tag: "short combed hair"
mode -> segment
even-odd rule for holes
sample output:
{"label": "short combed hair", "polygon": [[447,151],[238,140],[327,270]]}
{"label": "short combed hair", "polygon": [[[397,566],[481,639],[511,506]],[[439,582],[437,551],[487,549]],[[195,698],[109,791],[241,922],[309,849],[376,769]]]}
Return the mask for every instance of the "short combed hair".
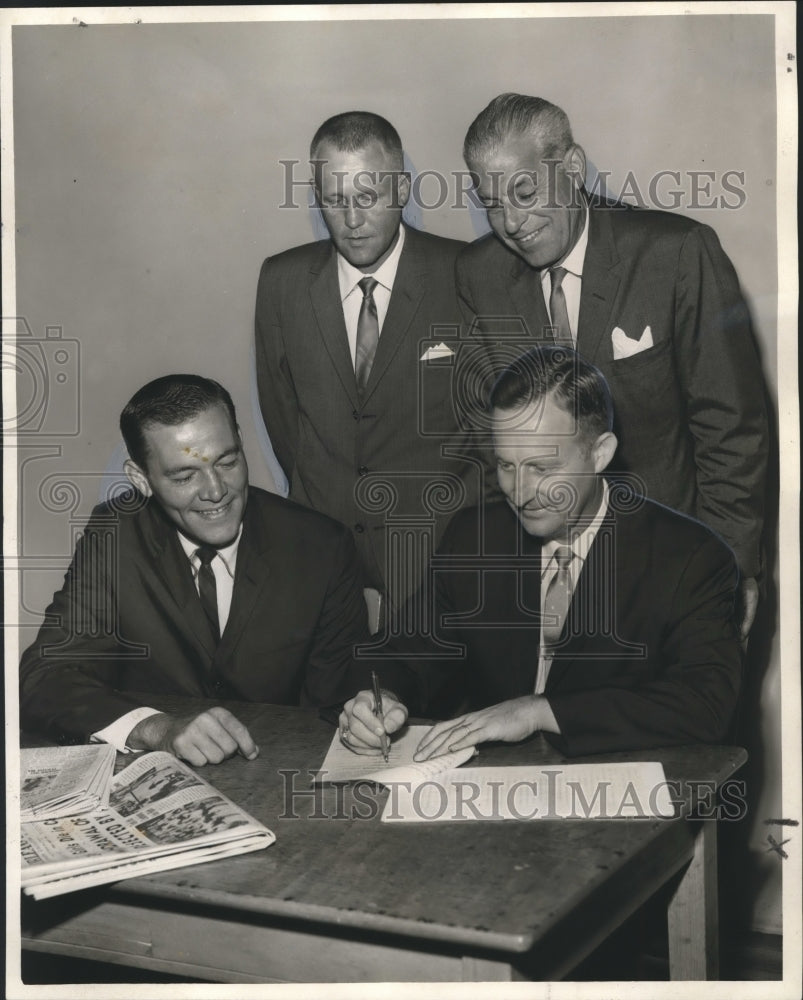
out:
{"label": "short combed hair", "polygon": [[569,348],[556,345],[540,345],[523,354],[502,371],[489,392],[489,408],[505,411],[521,410],[548,396],[576,420],[578,430],[590,444],[613,427],[613,404],[608,384],[602,373]]}
{"label": "short combed hair", "polygon": [[568,117],[561,108],[541,98],[512,93],[504,93],[493,99],[471,124],[465,137],[463,151],[464,159],[468,165],[482,158],[484,154],[497,150],[510,135],[530,134],[541,144],[543,156],[548,159],[560,159],[574,143]]}
{"label": "short combed hair", "polygon": [[333,145],[338,151],[351,152],[361,150],[373,142],[378,143],[389,155],[397,160],[397,168],[403,171],[404,164],[402,143],[398,132],[386,119],[375,113],[363,111],[350,111],[339,114],[328,119],[317,129],[310,146],[310,161],[317,161],[319,148],[325,143]]}
{"label": "short combed hair", "polygon": [[193,419],[208,408],[218,405],[224,405],[231,419],[233,427],[237,427],[235,407],[228,391],[216,381],[192,374],[171,374],[153,380],[138,390],[125,406],[120,417],[120,430],[130,457],[141,468],[146,468],[147,448],[144,431],[152,425],[175,426]]}

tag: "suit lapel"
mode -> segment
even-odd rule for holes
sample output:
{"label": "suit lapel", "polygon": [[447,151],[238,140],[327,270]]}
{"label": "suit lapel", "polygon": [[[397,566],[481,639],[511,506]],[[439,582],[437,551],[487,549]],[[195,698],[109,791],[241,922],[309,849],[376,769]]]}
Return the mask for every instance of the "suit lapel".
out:
{"label": "suit lapel", "polygon": [[579,353],[588,361],[595,362],[601,349],[602,339],[608,327],[612,309],[616,299],[621,278],[618,255],[614,244],[610,213],[618,210],[590,206],[589,235],[582,276],[577,348]]}
{"label": "suit lapel", "polygon": [[254,502],[250,501],[247,505],[242,534],[237,551],[237,559],[232,599],[228,620],[214,659],[216,663],[224,662],[231,656],[241,637],[247,629],[248,622],[254,612],[257,600],[271,574],[268,556],[270,543],[266,530],[270,525],[261,517]]}
{"label": "suit lapel", "polygon": [[403,342],[421,301],[425,294],[428,276],[421,250],[421,245],[414,230],[405,227],[405,240],[393,286],[388,310],[382,328],[376,353],[363,400],[368,400],[385,374]]}
{"label": "suit lapel", "polygon": [[514,310],[514,315],[521,318],[525,323],[529,340],[552,342],[553,338],[548,330],[550,323],[541,285],[541,272],[533,269],[519,258],[516,258],[511,269],[510,299]]}
{"label": "suit lapel", "polygon": [[200,662],[208,666],[216,648],[195,587],[191,566],[179,542],[175,528],[167,523],[153,500],[148,503],[148,519],[144,531],[149,566],[162,589],[161,604],[171,615],[174,626],[199,653]]}
{"label": "suit lapel", "polygon": [[576,585],[562,635],[565,642],[554,659],[549,675],[548,691],[558,687],[570,666],[593,652],[600,656],[610,651],[610,643],[616,634],[616,602],[621,589],[620,568],[616,550],[624,544],[620,534],[621,519],[616,518],[609,507],[585,560]]}
{"label": "suit lapel", "polygon": [[311,276],[309,293],[321,337],[343,387],[353,407],[358,408],[358,401],[354,369],[350,355],[339,287],[336,253],[330,241],[322,241],[320,245],[321,252],[310,268]]}

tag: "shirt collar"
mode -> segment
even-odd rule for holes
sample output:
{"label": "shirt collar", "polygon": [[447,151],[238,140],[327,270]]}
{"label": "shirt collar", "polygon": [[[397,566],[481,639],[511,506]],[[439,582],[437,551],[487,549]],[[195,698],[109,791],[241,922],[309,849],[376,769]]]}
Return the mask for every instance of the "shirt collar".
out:
{"label": "shirt collar", "polygon": [[[221,560],[229,575],[233,580],[236,566],[237,551],[242,533],[242,522],[235,539],[229,546],[217,549],[217,555]],[[190,540],[178,530],[178,537],[183,550],[192,564],[193,568],[197,573],[200,561],[197,555],[198,543]]]}
{"label": "shirt collar", "polygon": [[[581,533],[576,535],[571,539],[570,546],[575,556],[584,562],[609,507],[609,488],[607,482],[603,477],[603,489],[601,503],[594,517]],[[554,565],[555,550],[565,543],[551,539],[542,546],[542,575]]]}
{"label": "shirt collar", "polygon": [[[399,237],[390,255],[375,272],[369,275],[390,292],[392,291],[405,238],[404,226],[400,223],[399,230]],[[337,256],[338,276],[342,302],[354,289],[362,279],[368,275],[351,264],[338,252]]]}

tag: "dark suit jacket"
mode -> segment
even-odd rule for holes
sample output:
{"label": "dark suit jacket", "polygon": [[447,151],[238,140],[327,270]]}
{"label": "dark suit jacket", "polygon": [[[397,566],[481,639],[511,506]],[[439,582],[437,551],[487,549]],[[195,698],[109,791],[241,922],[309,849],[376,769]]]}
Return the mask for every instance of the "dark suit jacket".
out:
{"label": "dark suit jacket", "polygon": [[[738,574],[732,552],[711,531],[698,522],[639,497],[624,503],[614,486],[611,505],[581,571],[561,639],[547,679],[546,694],[563,735],[552,738],[565,753],[573,755],[698,742],[721,742],[726,737],[734,711],[741,680],[741,649],[734,620],[734,605]],[[534,692],[540,643],[540,541],[526,534],[505,502],[459,512],[449,526],[435,561],[436,634],[442,656],[450,654],[446,643],[463,650],[459,659],[434,659],[432,642],[397,639],[394,648],[417,654],[405,667],[379,662],[383,685],[396,690],[414,713],[443,714],[443,689],[448,687],[462,709],[474,710]]]}
{"label": "dark suit jacket", "polygon": [[[443,445],[453,445],[461,455],[471,450],[452,401],[453,360],[421,362],[424,350],[443,341],[458,354],[461,315],[455,289],[454,262],[464,244],[405,228],[405,241],[388,309],[364,398],[358,397],[340,297],[336,253],[330,240],[305,245],[267,259],[262,266],[256,302],[256,360],[260,403],[265,424],[278,459],[290,482],[290,498],[338,519],[353,530],[369,586],[392,589],[398,597],[407,596],[403,582],[385,566],[386,520],[399,522],[412,517],[439,537],[457,507],[476,502],[482,470],[479,460],[444,457]],[[444,490],[432,492],[433,482],[446,479]],[[416,587],[423,567],[423,559],[411,582]]]}
{"label": "dark suit jacket", "polygon": [[[735,272],[712,229],[677,214],[591,204],[589,236],[582,279],[577,351],[604,373],[613,395],[618,445],[616,467],[639,475],[644,485],[639,488],[652,499],[694,516],[714,528],[732,547],[746,577],[759,573],[767,452],[767,432],[763,382],[748,315]],[[491,234],[468,247],[457,262],[458,289],[468,314],[481,317],[484,333],[491,339],[500,322],[487,317],[521,317],[527,329],[512,338],[528,349],[549,323],[538,273]],[[611,337],[615,326],[637,340],[649,325],[655,346],[629,358],[614,360]]]}
{"label": "dark suit jacket", "polygon": [[344,686],[354,645],[367,637],[366,609],[360,586],[356,554],[349,532],[328,518],[250,486],[238,552],[230,614],[219,646],[215,650],[192,576],[192,570],[174,529],[156,504],[135,493],[96,508],[77,549],[61,590],[55,595],[37,639],[23,655],[20,670],[21,728],[48,733],[58,739],[79,742],[147,700],[148,692],[290,704],[328,705],[349,693]]}

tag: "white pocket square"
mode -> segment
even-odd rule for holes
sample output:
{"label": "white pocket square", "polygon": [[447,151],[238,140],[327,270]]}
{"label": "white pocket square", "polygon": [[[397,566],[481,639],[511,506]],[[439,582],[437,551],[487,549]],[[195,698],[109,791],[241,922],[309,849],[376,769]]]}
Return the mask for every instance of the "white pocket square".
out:
{"label": "white pocket square", "polygon": [[639,339],[631,338],[620,328],[616,327],[612,332],[611,337],[614,360],[624,359],[635,355],[653,347],[654,343],[650,326],[647,326]]}
{"label": "white pocket square", "polygon": [[445,343],[441,342],[438,344],[428,348],[422,355],[420,359],[421,361],[425,361],[449,357],[454,355],[455,352],[448,347]]}

